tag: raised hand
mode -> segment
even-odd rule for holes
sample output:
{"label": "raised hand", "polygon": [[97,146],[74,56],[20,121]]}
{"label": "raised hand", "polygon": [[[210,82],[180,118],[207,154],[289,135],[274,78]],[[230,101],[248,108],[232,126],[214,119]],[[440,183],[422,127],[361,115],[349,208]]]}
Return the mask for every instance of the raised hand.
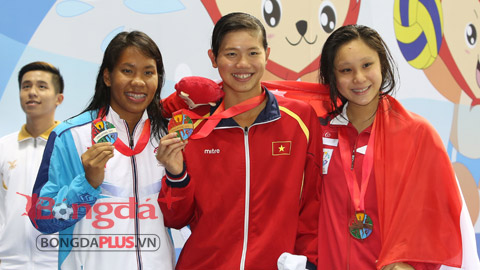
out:
{"label": "raised hand", "polygon": [[108,142],[98,143],[89,148],[86,152],[81,155],[81,159],[85,172],[85,177],[92,187],[96,188],[102,184],[104,179],[105,170],[105,166],[108,160],[114,156],[114,146]]}
{"label": "raised hand", "polygon": [[180,174],[183,170],[183,158],[182,151],[188,142],[187,140],[183,141],[178,137],[176,133],[171,133],[161,138],[157,151],[156,159],[163,165],[168,172],[174,175]]}

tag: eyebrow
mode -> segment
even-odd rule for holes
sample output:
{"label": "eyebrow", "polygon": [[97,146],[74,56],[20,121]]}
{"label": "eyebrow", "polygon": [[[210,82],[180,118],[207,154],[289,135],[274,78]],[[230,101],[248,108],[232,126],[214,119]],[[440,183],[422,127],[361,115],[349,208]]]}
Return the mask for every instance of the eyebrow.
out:
{"label": "eyebrow", "polygon": [[122,63],[118,66],[122,66],[135,67],[135,65],[127,62],[128,63]]}
{"label": "eyebrow", "polygon": [[[365,56],[367,57],[364,57],[358,60],[362,62],[364,61],[371,62],[371,61],[375,61],[375,58],[370,56]],[[337,63],[339,64],[337,65],[348,65],[353,63],[349,61],[341,61]]]}
{"label": "eyebrow", "polygon": [[[27,84],[28,83],[32,84],[33,82],[30,80],[24,80],[26,81],[22,81],[21,85]],[[37,85],[39,83],[48,84],[48,82],[41,80],[36,81]]]}
{"label": "eyebrow", "polygon": [[[136,65],[126,62],[128,63],[123,63],[118,66],[125,66],[132,67],[132,68],[136,67]],[[156,68],[156,66],[154,65],[150,65],[143,67],[147,69],[152,68]]]}
{"label": "eyebrow", "polygon": [[473,10],[475,14],[475,15],[477,18],[478,20],[478,16],[476,10]]}
{"label": "eyebrow", "polygon": [[[223,50],[241,50],[240,48],[236,47],[227,47],[223,48]],[[258,46],[254,46],[246,49],[249,50],[259,50],[262,48]]]}

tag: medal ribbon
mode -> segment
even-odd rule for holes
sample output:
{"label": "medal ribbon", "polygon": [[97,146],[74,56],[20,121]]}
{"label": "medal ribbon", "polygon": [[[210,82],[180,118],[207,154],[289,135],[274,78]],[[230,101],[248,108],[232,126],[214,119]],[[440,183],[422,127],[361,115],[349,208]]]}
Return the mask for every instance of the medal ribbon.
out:
{"label": "medal ribbon", "polygon": [[225,110],[224,99],[219,106],[211,116],[207,117],[203,117],[191,111],[185,110],[179,110],[184,114],[188,115],[192,119],[207,119],[206,123],[202,126],[198,132],[194,134],[189,138],[194,139],[200,139],[208,136],[211,132],[217,125],[220,121],[222,119],[230,118],[237,115],[252,109],[259,105],[266,99],[266,95],[264,90],[261,95],[251,98],[240,103]]}
{"label": "medal ribbon", "polygon": [[[123,143],[119,136],[117,139],[113,144],[114,145],[116,150],[117,150],[122,154],[126,156],[131,156],[136,155],[142,152],[146,146],[150,138],[150,129],[151,125],[150,123],[150,119],[147,119],[142,130],[141,134],[136,146],[132,149]],[[98,116],[102,115],[104,113],[105,109],[103,108],[99,110]],[[106,115],[100,120],[104,121],[106,120]],[[93,138],[92,140],[92,145],[93,143]],[[100,119],[100,117],[96,118]]]}
{"label": "medal ribbon", "polygon": [[338,128],[339,141],[339,145],[343,168],[347,183],[350,195],[354,204],[355,211],[360,212],[365,212],[365,196],[371,173],[373,169],[373,156],[375,132],[375,122],[374,122],[367,145],[367,149],[363,160],[362,171],[361,188],[359,188],[357,177],[355,171],[351,165],[354,160],[356,149],[353,149],[353,152],[350,151],[350,145],[345,128]]}

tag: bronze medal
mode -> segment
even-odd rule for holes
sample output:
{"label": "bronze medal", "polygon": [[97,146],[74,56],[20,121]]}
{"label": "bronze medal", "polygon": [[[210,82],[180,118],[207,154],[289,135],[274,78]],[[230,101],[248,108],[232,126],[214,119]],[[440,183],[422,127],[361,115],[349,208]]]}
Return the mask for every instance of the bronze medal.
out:
{"label": "bronze medal", "polygon": [[362,240],[365,239],[370,236],[373,230],[373,223],[370,217],[366,214],[362,212],[358,212],[353,215],[348,224],[349,229],[350,233],[354,238]]}

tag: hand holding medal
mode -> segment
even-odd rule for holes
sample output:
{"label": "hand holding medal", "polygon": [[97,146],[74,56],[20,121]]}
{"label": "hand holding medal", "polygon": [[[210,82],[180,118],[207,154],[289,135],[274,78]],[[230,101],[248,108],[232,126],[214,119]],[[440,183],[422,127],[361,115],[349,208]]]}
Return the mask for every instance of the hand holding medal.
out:
{"label": "hand holding medal", "polygon": [[118,134],[113,124],[107,121],[101,119],[97,119],[91,123],[91,135],[92,145],[86,152],[81,155],[82,164],[85,171],[85,177],[92,187],[96,188],[102,184],[104,179],[104,172],[107,161],[114,156],[114,149],[113,145],[118,138]]}
{"label": "hand holding medal", "polygon": [[183,162],[183,156],[182,151],[188,141],[187,139],[192,135],[194,127],[193,122],[189,116],[180,112],[175,112],[168,125],[169,134],[161,138],[156,154],[156,157],[160,164],[162,164],[168,172],[174,175],[178,175],[182,172],[184,167]]}
{"label": "hand holding medal", "polygon": [[[175,174],[181,173],[183,169],[183,157],[181,151],[184,148],[188,138],[195,139],[200,139],[208,136],[220,121],[222,119],[229,118],[254,108],[260,104],[265,100],[265,91],[261,95],[251,98],[225,110],[224,102],[222,102],[213,114],[208,117],[202,117],[190,111],[183,111],[181,110],[174,113],[168,125],[169,134],[161,139],[157,152],[156,158],[170,173]],[[191,118],[196,119],[206,119],[206,122],[195,135],[193,132],[195,127]],[[175,138],[174,136],[170,134],[175,134]]]}

